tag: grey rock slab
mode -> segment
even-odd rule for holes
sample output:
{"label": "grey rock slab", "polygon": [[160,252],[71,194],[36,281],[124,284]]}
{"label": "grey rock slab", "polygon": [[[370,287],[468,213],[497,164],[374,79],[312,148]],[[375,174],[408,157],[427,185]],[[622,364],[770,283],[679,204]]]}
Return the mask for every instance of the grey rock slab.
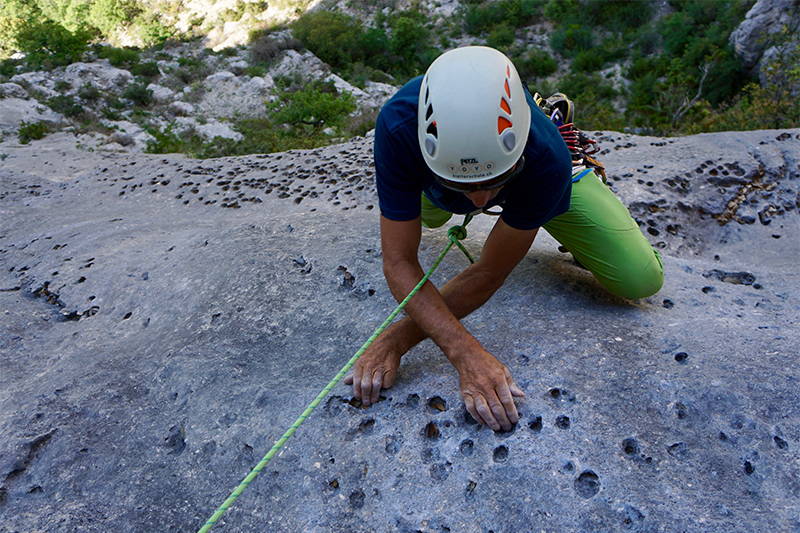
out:
{"label": "grey rock slab", "polygon": [[[793,531],[800,527],[800,372],[798,368],[798,194],[800,130],[712,134],[666,139],[597,132],[612,184],[663,255],[667,282],[657,295],[632,303],[609,296],[544,233],[489,303],[465,320],[465,326],[509,367],[528,397],[518,405],[523,419],[512,432],[495,434],[467,417],[459,396],[457,374],[435,346],[426,340],[404,358],[397,383],[375,406],[361,409],[343,384],[334,390],[217,525],[216,531]],[[109,154],[0,145],[8,156],[0,170],[0,478],[0,522],[7,531],[196,531],[396,304],[383,281],[370,139],[357,138],[345,144],[312,150],[198,161],[175,155]],[[447,241],[445,230],[424,230],[420,253],[422,265],[430,265]],[[495,219],[482,215],[470,224],[465,245],[477,254]],[[466,259],[454,250],[432,278],[438,285],[467,266]],[[758,213],[753,223],[741,219],[745,206]]]}

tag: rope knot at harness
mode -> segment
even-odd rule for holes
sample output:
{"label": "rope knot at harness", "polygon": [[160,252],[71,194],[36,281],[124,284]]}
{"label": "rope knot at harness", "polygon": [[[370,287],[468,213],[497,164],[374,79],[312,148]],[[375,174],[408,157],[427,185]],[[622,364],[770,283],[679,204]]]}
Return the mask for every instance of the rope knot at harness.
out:
{"label": "rope knot at harness", "polygon": [[467,236],[467,232],[466,228],[462,225],[456,225],[449,228],[448,232],[448,236],[452,241],[452,239],[457,240],[464,240]]}

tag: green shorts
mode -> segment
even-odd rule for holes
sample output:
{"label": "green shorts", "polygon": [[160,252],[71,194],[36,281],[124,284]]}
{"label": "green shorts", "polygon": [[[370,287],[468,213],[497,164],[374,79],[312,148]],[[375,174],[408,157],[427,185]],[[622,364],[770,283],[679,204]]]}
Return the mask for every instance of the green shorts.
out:
{"label": "green shorts", "polygon": [[[589,270],[603,287],[613,294],[630,299],[643,298],[656,293],[663,285],[663,268],[660,255],[650,244],[626,208],[594,172],[589,172],[572,185],[571,204],[567,212],[552,219],[542,227],[574,255],[576,260]],[[436,207],[423,193],[422,198],[422,222],[425,227],[434,228],[445,224],[453,214]]]}

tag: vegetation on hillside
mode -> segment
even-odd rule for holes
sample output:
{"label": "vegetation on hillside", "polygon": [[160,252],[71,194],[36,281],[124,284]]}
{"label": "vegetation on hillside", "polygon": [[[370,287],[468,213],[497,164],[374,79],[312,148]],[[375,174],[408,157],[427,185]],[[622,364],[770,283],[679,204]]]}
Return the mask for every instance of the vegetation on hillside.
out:
{"label": "vegetation on hillside", "polygon": [[[565,92],[576,101],[578,125],[584,129],[609,129],[668,135],[735,129],[776,128],[800,125],[800,102],[795,91],[800,81],[800,49],[792,44],[798,27],[768,37],[778,48],[764,84],[743,70],[729,43],[729,36],[756,0],[667,0],[665,7],[648,0],[466,0],[451,18],[432,18],[412,2],[409,10],[391,10],[392,0],[377,2],[362,2],[374,15],[367,22],[343,12],[319,9],[304,13],[290,25],[292,36],[274,38],[274,27],[253,34],[246,75],[263,76],[284,49],[308,49],[331,66],[332,70],[362,89],[368,81],[381,81],[399,85],[422,73],[441,51],[466,44],[485,44],[500,49],[512,59],[531,90],[543,93]],[[117,121],[125,104],[136,107],[133,119],[145,124],[153,99],[146,85],[162,76],[150,50],[145,60],[140,49],[96,45],[122,30],[157,48],[177,36],[141,0],[4,0],[0,6],[0,59],[20,50],[25,59],[0,61],[0,81],[21,70],[49,69],[82,60],[90,52],[134,73],[136,81],[122,94],[113,97],[86,86],[78,96],[54,96],[43,103],[86,127],[100,116]],[[268,105],[268,118],[237,120],[233,126],[245,139],[209,142],[198,136],[175,135],[170,128],[148,130],[156,137],[150,148],[155,151],[177,150],[204,157],[311,147],[369,130],[375,115],[353,116],[354,100],[325,83],[304,84],[301,80],[280,80],[277,101]],[[180,57],[173,76],[183,84],[196,85],[211,72],[203,57]],[[48,131],[36,123],[24,126],[25,139],[34,139]],[[264,8],[261,3],[222,14],[236,21],[250,10]],[[109,106],[93,111],[85,104],[107,97]],[[360,2],[352,0],[347,5],[356,9]]]}

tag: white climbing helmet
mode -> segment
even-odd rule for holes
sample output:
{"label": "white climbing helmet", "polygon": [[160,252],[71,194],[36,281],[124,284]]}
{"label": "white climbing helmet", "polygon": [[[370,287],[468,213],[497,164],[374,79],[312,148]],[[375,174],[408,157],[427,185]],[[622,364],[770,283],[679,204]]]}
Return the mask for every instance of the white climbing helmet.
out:
{"label": "white climbing helmet", "polygon": [[430,169],[437,175],[447,181],[464,184],[475,184],[496,178],[510,170],[521,157],[527,140],[531,116],[520,78],[512,62],[502,53],[492,48],[481,46],[468,46],[449,51],[438,57],[429,67],[422,81],[418,107],[418,139],[423,156]]}

